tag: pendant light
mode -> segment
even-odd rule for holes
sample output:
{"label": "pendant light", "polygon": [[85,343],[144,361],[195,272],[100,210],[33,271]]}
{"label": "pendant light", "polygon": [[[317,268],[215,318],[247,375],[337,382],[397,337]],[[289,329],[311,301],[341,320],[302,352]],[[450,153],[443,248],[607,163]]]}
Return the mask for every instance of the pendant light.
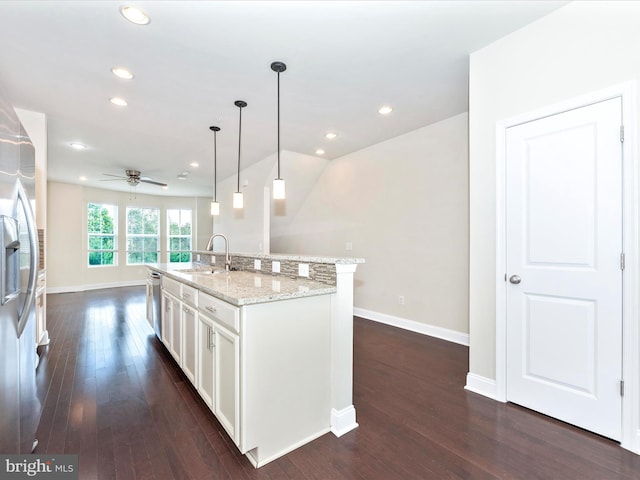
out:
{"label": "pendant light", "polygon": [[213,200],[211,203],[211,216],[218,216],[220,213],[220,205],[217,201],[217,132],[220,131],[220,127],[214,126],[209,126],[210,130],[214,132],[214,169],[213,192]]}
{"label": "pendant light", "polygon": [[239,130],[238,153],[238,161],[237,184],[237,191],[233,195],[233,208],[239,209],[243,209],[243,195],[240,191],[240,169],[241,147],[241,138],[242,116],[242,108],[247,107],[247,102],[240,100],[238,100],[233,103],[239,108]]}
{"label": "pendant light", "polygon": [[276,61],[271,64],[271,69],[277,73],[277,177],[273,182],[273,199],[285,199],[285,183],[284,179],[280,178],[280,100],[280,73],[286,71],[286,64],[282,62]]}

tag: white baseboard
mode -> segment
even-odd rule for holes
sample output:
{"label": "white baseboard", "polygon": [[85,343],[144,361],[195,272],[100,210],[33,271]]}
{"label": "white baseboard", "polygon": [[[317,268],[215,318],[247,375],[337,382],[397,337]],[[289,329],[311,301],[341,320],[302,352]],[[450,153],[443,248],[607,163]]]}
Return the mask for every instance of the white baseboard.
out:
{"label": "white baseboard", "polygon": [[47,287],[46,292],[47,294],[54,293],[67,293],[80,292],[99,289],[113,288],[133,286],[143,286],[147,282],[144,280],[135,280],[133,281],[116,282],[105,284],[100,284],[78,285],[74,286],[52,287]]}
{"label": "white baseboard", "polygon": [[469,347],[469,336],[468,334],[411,320],[360,308],[354,308],[354,315],[360,317],[418,333],[438,338]]}
{"label": "white baseboard", "polygon": [[259,459],[256,454],[259,452],[259,447],[248,451],[245,455],[253,466],[257,468],[261,467],[279,458],[304,445],[328,433],[331,430],[327,429],[323,429],[308,437],[266,458]]}
{"label": "white baseboard", "polygon": [[356,421],[356,411],[353,405],[341,410],[331,409],[331,431],[335,436],[339,437],[352,430],[358,427],[358,423]]}
{"label": "white baseboard", "polygon": [[494,400],[498,399],[497,398],[496,391],[496,384],[495,380],[491,379],[475,374],[469,372],[467,375],[465,389],[478,394],[485,396]]}

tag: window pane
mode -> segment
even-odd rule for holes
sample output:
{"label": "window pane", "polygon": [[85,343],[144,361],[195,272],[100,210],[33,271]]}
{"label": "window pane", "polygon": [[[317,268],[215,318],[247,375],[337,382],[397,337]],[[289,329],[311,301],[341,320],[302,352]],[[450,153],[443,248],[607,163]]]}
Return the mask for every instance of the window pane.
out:
{"label": "window pane", "polygon": [[88,203],[87,207],[88,259],[88,265],[92,266],[97,265],[114,265],[117,258],[114,249],[117,244],[116,238],[117,216],[117,207],[112,205]]}
{"label": "window pane", "polygon": [[186,262],[191,261],[191,256],[190,252],[192,243],[191,241],[192,227],[192,210],[173,209],[167,211],[168,239],[167,243],[169,252],[168,253],[169,262]]}
{"label": "window pane", "polygon": [[191,238],[181,238],[180,246],[180,250],[191,250]]}

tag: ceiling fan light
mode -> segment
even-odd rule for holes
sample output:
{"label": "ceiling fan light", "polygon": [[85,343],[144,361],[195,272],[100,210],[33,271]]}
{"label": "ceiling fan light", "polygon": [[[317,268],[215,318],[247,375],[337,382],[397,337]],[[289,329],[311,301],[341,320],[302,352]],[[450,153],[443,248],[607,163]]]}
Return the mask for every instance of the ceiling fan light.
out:
{"label": "ceiling fan light", "polygon": [[219,202],[215,201],[212,201],[211,204],[211,215],[214,216],[218,216],[220,213],[220,206]]}
{"label": "ceiling fan light", "polygon": [[285,180],[283,179],[274,179],[273,184],[273,198],[276,199],[285,199]]}
{"label": "ceiling fan light", "polygon": [[233,208],[238,209],[242,209],[243,207],[243,196],[242,192],[234,192],[233,197]]}

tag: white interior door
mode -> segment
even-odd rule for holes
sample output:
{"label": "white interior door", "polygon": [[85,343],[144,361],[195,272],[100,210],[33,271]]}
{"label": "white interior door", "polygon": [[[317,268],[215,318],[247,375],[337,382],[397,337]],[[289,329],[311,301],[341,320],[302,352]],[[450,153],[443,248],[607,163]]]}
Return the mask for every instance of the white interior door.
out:
{"label": "white interior door", "polygon": [[506,166],[507,364],[507,400],[614,439],[621,439],[622,317],[622,151],[620,138],[621,98],[614,98],[509,128],[506,135]]}

